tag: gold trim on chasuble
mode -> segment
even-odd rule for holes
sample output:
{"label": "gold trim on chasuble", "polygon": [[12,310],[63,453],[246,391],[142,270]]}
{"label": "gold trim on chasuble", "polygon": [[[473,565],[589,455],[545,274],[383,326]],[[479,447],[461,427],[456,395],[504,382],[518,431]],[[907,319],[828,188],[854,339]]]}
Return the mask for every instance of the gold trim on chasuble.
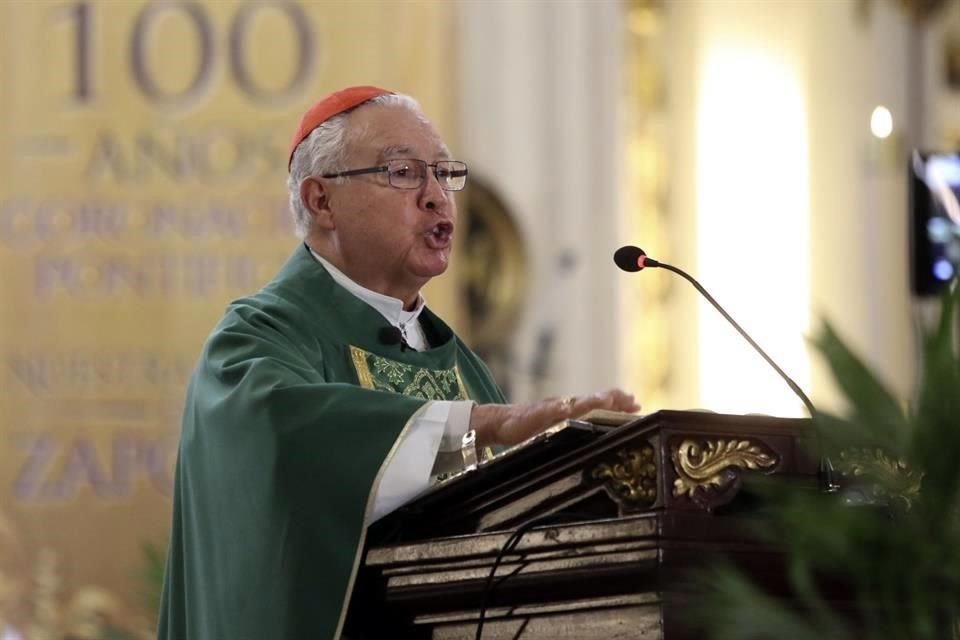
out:
{"label": "gold trim on chasuble", "polygon": [[[458,368],[433,370],[416,367],[381,357],[350,345],[351,359],[357,374],[360,386],[369,389],[390,391],[428,400],[470,400]],[[365,513],[364,524],[354,558],[353,567],[341,607],[341,612],[334,638],[340,639],[349,603],[349,597],[353,589],[365,542],[367,526],[372,509],[375,490],[370,491]],[[372,489],[378,488],[384,473],[409,427],[425,410],[425,404],[410,417],[378,471]]]}
{"label": "gold trim on chasuble", "polygon": [[364,388],[392,392],[427,400],[470,400],[457,365],[449,369],[430,369],[418,367],[379,356],[354,346],[350,346],[351,359],[357,374],[359,384]]}

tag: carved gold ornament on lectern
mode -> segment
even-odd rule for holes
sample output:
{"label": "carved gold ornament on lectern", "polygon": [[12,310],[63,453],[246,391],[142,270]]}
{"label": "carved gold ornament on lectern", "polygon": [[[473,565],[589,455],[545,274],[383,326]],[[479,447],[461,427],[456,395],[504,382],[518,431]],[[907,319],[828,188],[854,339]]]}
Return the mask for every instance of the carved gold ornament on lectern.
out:
{"label": "carved gold ornament on lectern", "polygon": [[649,506],[657,500],[657,471],[654,451],[651,445],[644,445],[638,448],[617,451],[619,462],[602,463],[596,466],[592,472],[594,478],[605,482],[605,489],[614,500],[625,507],[632,508]]}
{"label": "carved gold ornament on lectern", "polygon": [[880,448],[849,448],[840,452],[839,459],[836,464],[836,470],[853,484],[861,483],[868,487],[873,498],[884,498],[898,503],[906,509],[911,508],[913,500],[920,494],[924,473],[912,467],[904,460],[892,457]]}
{"label": "carved gold ornament on lectern", "polygon": [[778,462],[772,453],[767,453],[761,445],[745,439],[720,440],[707,440],[702,444],[690,439],[685,439],[671,452],[677,478],[674,482],[673,495],[679,497],[686,495],[692,497],[697,489],[705,489],[712,486],[723,490],[732,483],[736,477],[733,469],[755,470],[772,468]]}

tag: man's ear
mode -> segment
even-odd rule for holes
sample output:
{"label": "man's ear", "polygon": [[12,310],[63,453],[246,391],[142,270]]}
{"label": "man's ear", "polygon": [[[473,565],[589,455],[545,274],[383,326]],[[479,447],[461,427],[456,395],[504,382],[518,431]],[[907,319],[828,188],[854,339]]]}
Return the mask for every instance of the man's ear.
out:
{"label": "man's ear", "polygon": [[329,205],[329,195],[324,182],[313,176],[308,176],[300,182],[300,193],[301,201],[312,219],[314,227],[327,230],[331,230],[335,228],[332,212]]}

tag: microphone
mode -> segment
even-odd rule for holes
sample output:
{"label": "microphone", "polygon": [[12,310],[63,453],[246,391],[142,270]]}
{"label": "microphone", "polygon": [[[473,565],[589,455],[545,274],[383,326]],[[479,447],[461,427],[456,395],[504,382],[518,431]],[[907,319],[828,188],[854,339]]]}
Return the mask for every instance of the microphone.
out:
{"label": "microphone", "polygon": [[[812,402],[796,382],[791,379],[702,286],[698,281],[681,269],[651,258],[639,247],[627,245],[620,248],[614,253],[614,262],[622,270],[628,272],[637,272],[648,267],[659,267],[677,274],[691,283],[763,358],[780,376],[804,404],[812,420],[817,440],[818,448],[823,452],[822,437],[816,423],[816,410]],[[837,487],[833,480],[833,470],[831,462],[821,453],[819,469],[819,480],[821,489],[830,492],[835,491]]]}
{"label": "microphone", "polygon": [[381,328],[378,333],[378,339],[381,344],[390,346],[400,344],[401,351],[405,351],[410,348],[406,341],[400,328],[391,325],[391,326]]}
{"label": "microphone", "polygon": [[[636,272],[641,270],[646,267],[658,267],[663,266],[659,262],[648,257],[643,250],[637,247],[628,245],[622,247],[615,252],[614,257],[614,261],[621,270],[629,272]],[[696,284],[691,277],[676,270],[680,274]]]}

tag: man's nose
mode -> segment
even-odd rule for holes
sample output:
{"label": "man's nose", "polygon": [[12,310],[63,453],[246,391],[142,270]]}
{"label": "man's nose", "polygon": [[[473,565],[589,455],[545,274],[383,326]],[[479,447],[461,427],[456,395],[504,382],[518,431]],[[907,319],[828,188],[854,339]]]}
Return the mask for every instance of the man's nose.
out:
{"label": "man's nose", "polygon": [[432,168],[428,167],[424,185],[421,189],[420,200],[420,206],[426,210],[444,214],[448,212],[449,206],[450,193],[442,188]]}

